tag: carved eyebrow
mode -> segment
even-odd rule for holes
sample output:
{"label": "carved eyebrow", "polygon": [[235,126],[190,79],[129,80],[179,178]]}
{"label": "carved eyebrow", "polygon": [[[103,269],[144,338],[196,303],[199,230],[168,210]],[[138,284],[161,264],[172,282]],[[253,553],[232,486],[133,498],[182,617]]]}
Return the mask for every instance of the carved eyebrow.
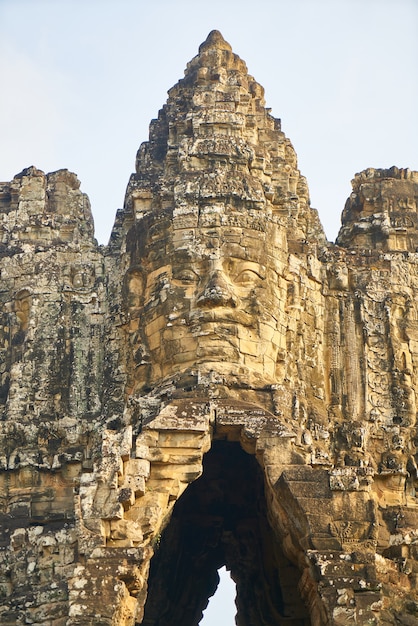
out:
{"label": "carved eyebrow", "polygon": [[250,271],[258,275],[262,279],[266,279],[266,270],[265,266],[255,262],[251,261],[239,261],[234,267],[234,273],[236,277],[242,273],[246,271]]}
{"label": "carved eyebrow", "polygon": [[264,280],[262,276],[257,272],[248,268],[243,270],[239,273],[233,278],[233,282],[238,285],[241,284],[243,285],[248,284],[254,284],[261,280]]}

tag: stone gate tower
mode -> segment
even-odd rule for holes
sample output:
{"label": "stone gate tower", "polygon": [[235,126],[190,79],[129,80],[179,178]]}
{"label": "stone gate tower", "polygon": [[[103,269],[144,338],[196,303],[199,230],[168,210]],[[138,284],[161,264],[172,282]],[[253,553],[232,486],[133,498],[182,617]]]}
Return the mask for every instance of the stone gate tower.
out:
{"label": "stone gate tower", "polygon": [[418,517],[416,445],[416,396],[418,365],[418,173],[404,169],[366,170],[355,176],[336,245],[327,242],[290,142],[264,104],[263,90],[218,31],[209,34],[150,127],[150,139],[140,147],[122,211],[118,213],[108,247],[96,246],[89,205],[75,175],[63,170],[46,175],[32,166],[0,186],[1,221],[0,430],[0,624],[44,626],[197,626],[218,581],[217,570],[225,564],[237,586],[237,626],[418,625]]}

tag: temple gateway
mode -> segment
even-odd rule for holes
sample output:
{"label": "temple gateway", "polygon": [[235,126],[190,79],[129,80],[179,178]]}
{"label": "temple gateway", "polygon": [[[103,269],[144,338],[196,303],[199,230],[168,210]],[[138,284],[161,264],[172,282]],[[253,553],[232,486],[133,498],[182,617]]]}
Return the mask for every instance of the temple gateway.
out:
{"label": "temple gateway", "polygon": [[218,31],[212,31],[150,126],[149,140],[141,145],[108,246],[96,245],[89,202],[74,174],[64,170],[46,174],[32,166],[0,186],[0,311],[0,625],[9,626],[197,626],[219,580],[218,569],[225,565],[236,584],[237,626],[418,625],[418,530],[416,396],[418,369],[418,173],[403,169],[368,169],[355,175],[336,244],[327,241],[291,144],[265,105],[263,90]]}

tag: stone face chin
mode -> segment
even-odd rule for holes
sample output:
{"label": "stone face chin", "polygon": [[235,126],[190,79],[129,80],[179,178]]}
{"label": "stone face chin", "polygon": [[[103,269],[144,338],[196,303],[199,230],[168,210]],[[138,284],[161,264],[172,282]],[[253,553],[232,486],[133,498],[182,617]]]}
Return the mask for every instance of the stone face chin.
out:
{"label": "stone face chin", "polygon": [[308,185],[298,169],[295,150],[264,103],[264,91],[218,31],[211,31],[150,127],[149,140],[140,146],[122,210],[118,212],[108,247],[96,246],[89,202],[75,174],[62,170],[47,174],[31,166],[0,187],[0,623],[5,625],[92,626],[196,626],[217,584],[217,570],[225,564],[237,586],[237,623],[241,626],[339,626],[354,624],[417,624],[418,472],[416,438],[418,351],[418,173],[403,169],[368,169],[355,175],[336,244],[327,242],[316,211],[310,207]]}

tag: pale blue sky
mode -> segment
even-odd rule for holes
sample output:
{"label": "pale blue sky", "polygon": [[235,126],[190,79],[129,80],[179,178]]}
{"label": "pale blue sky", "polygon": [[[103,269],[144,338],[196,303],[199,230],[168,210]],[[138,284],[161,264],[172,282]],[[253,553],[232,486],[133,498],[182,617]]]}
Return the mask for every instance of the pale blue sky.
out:
{"label": "pale blue sky", "polygon": [[[117,208],[122,206],[128,177],[133,170],[137,148],[148,136],[148,125],[166,100],[166,92],[182,75],[187,62],[197,53],[198,47],[212,29],[218,29],[246,63],[251,74],[265,87],[267,104],[282,121],[282,127],[297,151],[301,171],[307,177],[313,206],[317,208],[329,239],[334,241],[353,174],[367,167],[407,167],[418,170],[418,1],[409,0],[161,0],[0,0],[0,73],[2,80],[0,103],[0,180],[6,181],[31,164],[47,172],[66,167],[79,175],[82,190],[90,196],[99,241],[106,244]],[[226,599],[212,618],[204,621],[204,626],[232,626],[234,620],[227,616]]]}
{"label": "pale blue sky", "polygon": [[216,593],[210,600],[207,608],[204,612],[204,616],[200,623],[201,626],[234,626],[235,621],[234,619],[236,611],[234,599],[235,599],[235,585],[225,568],[221,568],[220,572],[220,582]]}

